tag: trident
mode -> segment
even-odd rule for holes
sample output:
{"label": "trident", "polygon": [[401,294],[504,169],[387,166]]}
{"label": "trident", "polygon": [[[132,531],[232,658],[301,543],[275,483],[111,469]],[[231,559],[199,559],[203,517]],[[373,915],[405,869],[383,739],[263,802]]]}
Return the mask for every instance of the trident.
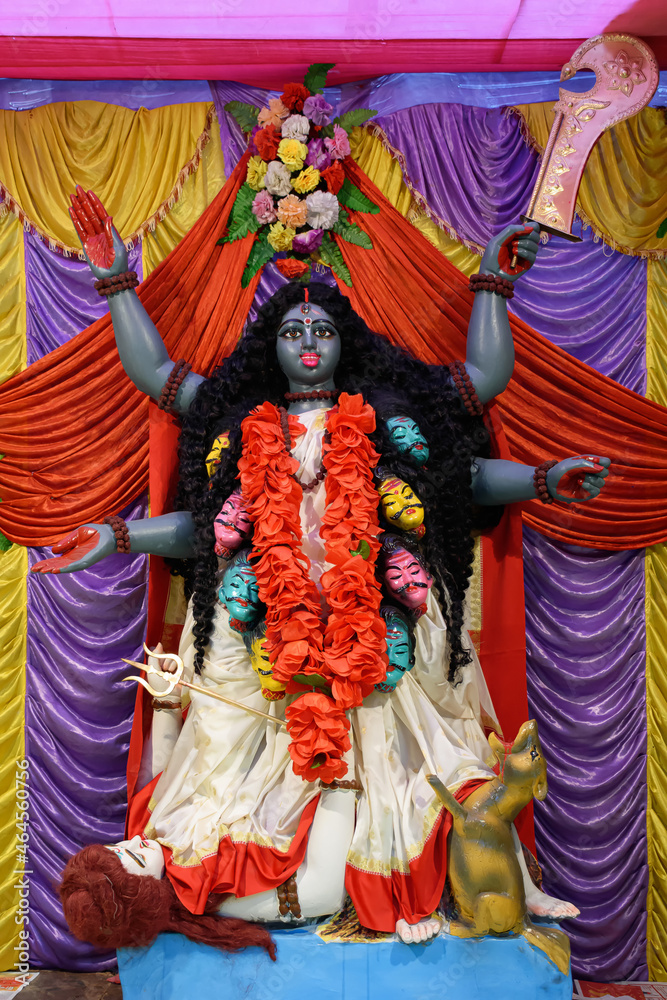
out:
{"label": "trident", "polygon": [[[144,642],[143,647],[149,657],[154,657],[159,660],[170,659],[176,661],[177,669],[173,673],[160,670],[149,664],[143,664],[133,660],[121,658],[123,662],[136,667],[141,670],[161,678],[167,682],[167,689],[158,692],[146,679],[133,675],[122,678],[123,681],[134,681],[142,686],[154,697],[160,699],[172,693],[177,686],[184,687],[226,704],[263,718],[278,726],[286,728],[286,723],[282,720],[242,703],[225,697],[204,687],[182,680],[184,665],[182,658],[175,653],[154,653]],[[206,665],[212,665],[209,660],[204,659]]]}

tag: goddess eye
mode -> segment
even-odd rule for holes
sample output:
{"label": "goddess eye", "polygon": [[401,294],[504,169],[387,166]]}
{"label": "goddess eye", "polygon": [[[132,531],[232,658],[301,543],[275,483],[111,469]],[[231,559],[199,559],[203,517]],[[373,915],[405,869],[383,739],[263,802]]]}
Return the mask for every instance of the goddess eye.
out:
{"label": "goddess eye", "polygon": [[335,332],[331,328],[324,326],[314,326],[313,329],[314,335],[320,338],[331,338],[335,336]]}
{"label": "goddess eye", "polygon": [[297,327],[289,327],[279,332],[279,336],[285,339],[298,339],[302,335],[301,330]]}

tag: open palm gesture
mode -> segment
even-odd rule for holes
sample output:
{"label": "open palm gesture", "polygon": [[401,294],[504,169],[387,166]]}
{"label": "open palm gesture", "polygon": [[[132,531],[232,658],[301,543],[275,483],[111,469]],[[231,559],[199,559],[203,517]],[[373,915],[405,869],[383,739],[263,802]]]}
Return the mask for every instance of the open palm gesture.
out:
{"label": "open palm gesture", "polygon": [[96,194],[92,191],[85,192],[81,186],[77,184],[76,193],[70,196],[71,205],[69,209],[69,213],[89,264],[94,275],[99,279],[113,276],[127,271],[128,267],[127,251],[121,238],[114,226],[112,218],[106,211]]}

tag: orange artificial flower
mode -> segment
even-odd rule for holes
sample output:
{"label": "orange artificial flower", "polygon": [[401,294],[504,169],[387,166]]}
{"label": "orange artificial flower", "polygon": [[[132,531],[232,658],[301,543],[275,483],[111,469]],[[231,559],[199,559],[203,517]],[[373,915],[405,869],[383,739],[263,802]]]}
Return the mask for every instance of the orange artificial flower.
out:
{"label": "orange artificial flower", "polygon": [[303,695],[287,707],[285,714],[291,742],[289,749],[295,773],[310,781],[319,779],[326,783],[343,776],[348,768],[341,757],[351,746],[349,735],[350,724],[344,713],[332,699],[320,692],[310,692]]}
{"label": "orange artificial flower", "polygon": [[295,194],[291,194],[278,201],[277,210],[278,219],[287,227],[295,229],[306,224],[307,210],[306,202],[299,198]]}
{"label": "orange artificial flower", "polygon": [[290,280],[301,277],[309,272],[310,267],[306,262],[297,260],[293,258],[279,259],[275,261],[275,266],[284,276]]}

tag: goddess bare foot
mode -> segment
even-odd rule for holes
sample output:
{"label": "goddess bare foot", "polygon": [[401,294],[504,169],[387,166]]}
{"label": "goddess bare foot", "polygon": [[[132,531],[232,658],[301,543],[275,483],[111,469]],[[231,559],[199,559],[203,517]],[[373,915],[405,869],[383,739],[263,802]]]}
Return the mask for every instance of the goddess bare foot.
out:
{"label": "goddess bare foot", "polygon": [[528,912],[537,916],[550,917],[555,920],[560,920],[577,917],[580,913],[579,909],[571,903],[546,894],[533,886],[533,890],[526,893],[526,904]]}
{"label": "goddess bare foot", "polygon": [[404,943],[410,944],[415,943],[424,943],[437,936],[441,928],[441,921],[436,917],[429,917],[412,924],[403,919],[399,919],[396,924],[396,933]]}

